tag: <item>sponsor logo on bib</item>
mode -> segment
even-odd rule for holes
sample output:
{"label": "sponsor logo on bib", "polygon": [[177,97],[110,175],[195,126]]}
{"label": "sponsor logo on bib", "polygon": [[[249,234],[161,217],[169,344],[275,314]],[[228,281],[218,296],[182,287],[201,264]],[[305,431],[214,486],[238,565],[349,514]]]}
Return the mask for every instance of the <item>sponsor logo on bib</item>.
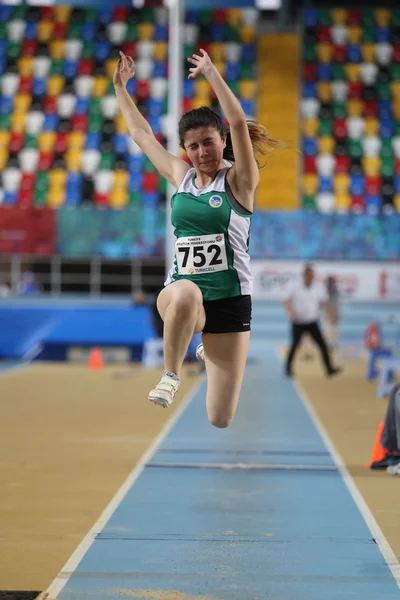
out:
{"label": "sponsor logo on bib", "polygon": [[222,205],[223,201],[222,197],[218,195],[213,195],[209,200],[209,205],[213,208],[218,208]]}

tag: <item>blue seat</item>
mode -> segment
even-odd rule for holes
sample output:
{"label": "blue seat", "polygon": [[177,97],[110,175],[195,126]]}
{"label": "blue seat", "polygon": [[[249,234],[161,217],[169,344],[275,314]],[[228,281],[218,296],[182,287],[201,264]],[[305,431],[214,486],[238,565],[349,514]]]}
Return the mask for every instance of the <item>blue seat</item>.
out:
{"label": "blue seat", "polygon": [[127,83],[126,88],[128,92],[131,96],[135,96],[136,95],[137,85],[137,79],[135,78],[131,78]]}
{"label": "blue seat", "polygon": [[112,23],[113,11],[113,6],[104,6],[102,7],[101,7],[98,13],[98,19],[99,23],[103,25],[108,25],[111,21]]}
{"label": "blue seat", "polygon": [[158,205],[160,198],[160,194],[157,192],[144,192],[142,198],[142,204],[145,206],[150,206],[155,207]]}
{"label": "blue seat", "polygon": [[396,194],[400,194],[400,174],[396,174],[394,178],[394,184],[396,192]]}
{"label": "blue seat", "polygon": [[161,120],[159,116],[148,116],[148,121],[152,130],[154,134],[155,135],[159,135],[161,132]]}
{"label": "blue seat", "polygon": [[350,193],[353,195],[364,195],[365,179],[363,175],[356,174],[358,175],[351,175],[350,178]]}
{"label": "blue seat", "polygon": [[3,74],[7,65],[7,60],[6,56],[0,56],[0,74]]}
{"label": "blue seat", "polygon": [[210,28],[210,37],[213,42],[222,42],[224,41],[225,29],[226,29],[224,25],[213,24]]}
{"label": "blue seat", "polygon": [[155,78],[165,78],[167,75],[167,62],[165,61],[155,61],[154,64],[153,73],[152,77]]}
{"label": "blue seat", "polygon": [[361,62],[362,58],[361,50],[360,46],[359,46],[355,44],[349,44],[347,47],[347,53],[348,61],[353,63],[357,63]]}
{"label": "blue seat", "polygon": [[379,100],[378,103],[378,115],[380,120],[391,119],[392,117],[392,105],[391,100]]}
{"label": "blue seat", "polygon": [[40,98],[46,95],[47,93],[47,79],[45,78],[34,77],[33,79],[32,92],[32,96],[35,98]]}
{"label": "blue seat", "polygon": [[303,21],[305,26],[308,27],[316,27],[318,23],[318,13],[317,9],[311,8],[305,8],[303,11]]}
{"label": "blue seat", "polygon": [[129,192],[137,192],[141,191],[142,187],[142,183],[143,175],[141,171],[137,171],[139,172],[130,172],[128,187]]}
{"label": "blue seat", "polygon": [[16,204],[17,200],[17,196],[18,196],[17,192],[5,191],[3,199],[3,205],[11,206]]}
{"label": "blue seat", "polygon": [[12,113],[13,109],[13,97],[11,96],[0,96],[0,113],[4,114],[8,114]]}
{"label": "blue seat", "polygon": [[26,26],[24,34],[24,37],[28,40],[33,40],[37,39],[37,24],[36,22],[28,21],[27,23],[26,21]]}
{"label": "blue seat", "polygon": [[317,97],[317,93],[316,86],[314,83],[310,82],[304,82],[303,84],[302,97],[306,99],[311,98],[315,98]]}
{"label": "blue seat", "polygon": [[256,112],[255,107],[255,101],[250,99],[241,99],[240,102],[243,110],[248,117],[254,117]]}
{"label": "blue seat", "polygon": [[95,149],[95,150],[99,149],[102,137],[101,132],[92,132],[88,131],[86,137],[85,149],[90,150]]}
{"label": "blue seat", "polygon": [[5,56],[7,55],[7,51],[8,45],[7,40],[3,39],[0,39],[0,56]]}
{"label": "blue seat", "polygon": [[332,80],[333,70],[333,68],[331,64],[329,64],[319,63],[317,67],[317,80],[324,81],[328,81]]}
{"label": "blue seat", "polygon": [[165,104],[164,100],[163,99],[153,98],[149,98],[147,107],[148,109],[148,115],[151,116],[155,116],[159,117],[164,114]]}
{"label": "blue seat", "polygon": [[382,138],[386,139],[390,139],[393,137],[395,129],[395,124],[393,120],[391,119],[383,119],[385,120],[381,120],[379,133]]}
{"label": "blue seat", "polygon": [[67,181],[66,183],[67,189],[71,188],[77,188],[82,185],[83,181],[83,174],[80,172],[69,172],[67,176]]}
{"label": "blue seat", "polygon": [[375,38],[377,43],[390,43],[391,41],[391,30],[390,28],[382,27],[376,27],[375,32]]}
{"label": "blue seat", "polygon": [[66,79],[73,79],[78,75],[79,61],[70,59],[66,59],[63,66],[63,73]]}
{"label": "blue seat", "polygon": [[224,76],[227,81],[236,81],[239,79],[240,75],[240,63],[227,62],[225,66],[225,71]]}
{"label": "blue seat", "polygon": [[333,192],[333,179],[330,177],[320,177],[319,182],[319,191],[322,193],[329,193]]}
{"label": "blue seat", "polygon": [[183,85],[183,94],[185,99],[190,99],[194,98],[195,95],[195,91],[194,80],[190,79],[192,80],[185,79]]}
{"label": "blue seat", "polygon": [[143,171],[144,165],[145,160],[144,155],[131,155],[129,154],[127,158],[127,163],[128,169],[131,174],[137,173],[141,173]]}
{"label": "blue seat", "polygon": [[76,206],[80,205],[83,199],[82,191],[79,187],[79,189],[67,189],[66,192],[65,201],[65,205],[72,206]]}
{"label": "blue seat", "polygon": [[100,41],[96,41],[95,44],[95,51],[94,53],[96,60],[101,61],[106,61],[108,58],[110,53],[111,47],[111,43],[107,40],[102,40]]}
{"label": "blue seat", "polygon": [[167,41],[168,39],[168,26],[159,24],[155,25],[154,36],[155,41]]}
{"label": "blue seat", "polygon": [[242,51],[241,60],[244,62],[254,62],[256,59],[256,49],[255,45],[251,44],[243,44],[242,47]]}
{"label": "blue seat", "polygon": [[84,42],[87,42],[94,41],[96,35],[97,27],[96,23],[83,23],[81,26],[80,33],[81,37]]}
{"label": "blue seat", "polygon": [[127,152],[128,142],[128,136],[124,134],[115,134],[112,139],[114,150],[116,154],[124,154]]}
{"label": "blue seat", "polygon": [[316,156],[318,151],[317,144],[317,139],[315,138],[307,137],[303,137],[303,154],[306,156]]}
{"label": "blue seat", "polygon": [[199,15],[199,10],[197,9],[188,9],[186,12],[186,23],[191,24],[196,24],[198,23]]}
{"label": "blue seat", "polygon": [[376,214],[380,212],[382,207],[382,199],[380,196],[376,195],[377,196],[366,196],[365,199],[365,208],[366,212],[372,214]]}
{"label": "blue seat", "polygon": [[80,115],[87,114],[89,109],[89,103],[90,99],[85,97],[79,97],[78,95],[75,108],[75,114]]}
{"label": "blue seat", "polygon": [[12,17],[12,7],[7,5],[0,5],[0,21],[3,22],[8,22]]}
{"label": "blue seat", "polygon": [[58,127],[59,121],[59,115],[57,114],[45,114],[45,118],[43,124],[43,128],[42,126],[43,131],[56,131]]}

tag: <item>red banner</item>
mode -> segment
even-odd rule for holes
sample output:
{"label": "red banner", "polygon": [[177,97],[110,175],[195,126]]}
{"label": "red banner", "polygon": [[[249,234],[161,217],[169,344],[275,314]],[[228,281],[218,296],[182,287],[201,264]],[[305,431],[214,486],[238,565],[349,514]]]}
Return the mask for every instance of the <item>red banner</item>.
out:
{"label": "red banner", "polygon": [[41,208],[33,207],[28,208],[14,207],[0,207],[0,253],[14,253],[39,254],[44,255],[53,254],[56,250],[56,217],[55,212],[52,208],[46,207]]}

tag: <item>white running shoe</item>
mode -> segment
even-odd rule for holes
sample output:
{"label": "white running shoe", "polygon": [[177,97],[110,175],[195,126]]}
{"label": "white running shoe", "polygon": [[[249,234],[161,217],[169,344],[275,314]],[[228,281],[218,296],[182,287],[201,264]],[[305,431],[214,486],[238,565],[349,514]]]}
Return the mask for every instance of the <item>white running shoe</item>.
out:
{"label": "white running shoe", "polygon": [[196,356],[197,360],[202,361],[206,360],[205,359],[204,354],[204,348],[202,343],[201,343],[197,346],[196,351]]}
{"label": "white running shoe", "polygon": [[173,402],[180,385],[180,380],[173,372],[166,371],[162,377],[160,381],[155,388],[151,390],[148,397],[150,401],[165,408],[170,407]]}
{"label": "white running shoe", "polygon": [[386,472],[392,475],[396,475],[400,476],[400,463],[398,463],[398,464],[387,467]]}

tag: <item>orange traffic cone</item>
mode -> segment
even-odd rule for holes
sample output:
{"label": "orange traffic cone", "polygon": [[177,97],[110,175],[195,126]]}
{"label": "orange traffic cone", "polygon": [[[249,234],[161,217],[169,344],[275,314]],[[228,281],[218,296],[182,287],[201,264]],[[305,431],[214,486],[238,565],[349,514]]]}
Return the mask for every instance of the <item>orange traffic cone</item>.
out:
{"label": "orange traffic cone", "polygon": [[384,421],[379,423],[374,444],[370,463],[364,465],[365,468],[370,468],[370,466],[373,462],[380,461],[386,456],[388,450],[383,447],[380,442],[382,433],[384,426]]}
{"label": "orange traffic cone", "polygon": [[89,368],[93,370],[98,370],[104,367],[104,362],[101,350],[97,347],[95,347],[91,349],[91,350],[88,363]]}

